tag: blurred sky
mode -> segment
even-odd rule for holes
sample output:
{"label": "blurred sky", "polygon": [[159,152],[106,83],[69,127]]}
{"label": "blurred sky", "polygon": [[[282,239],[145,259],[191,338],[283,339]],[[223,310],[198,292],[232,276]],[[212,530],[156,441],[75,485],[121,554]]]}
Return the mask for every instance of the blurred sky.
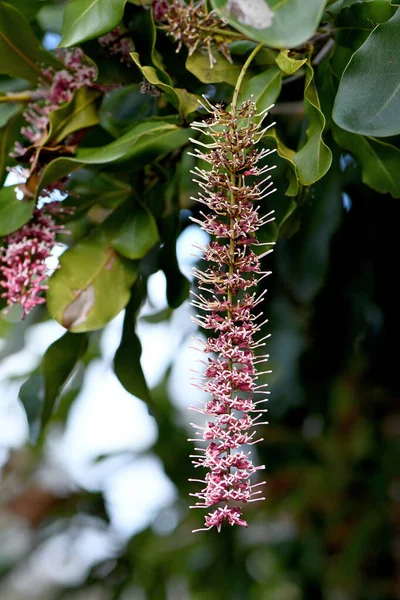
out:
{"label": "blurred sky", "polygon": [[[112,525],[108,531],[102,531],[98,523],[75,523],[77,548],[71,553],[69,535],[65,533],[54,536],[33,554],[28,572],[15,578],[15,585],[29,589],[33,580],[40,579],[43,586],[57,574],[57,582],[77,580],[83,577],[92,564],[114,553],[117,546],[124,543],[130,536],[151,524],[160,510],[171,505],[176,496],[176,490],[165,474],[158,458],[150,452],[157,437],[157,425],[144,403],[127,392],[118,381],[112,370],[112,360],[120,341],[123,319],[123,312],[106,326],[101,339],[101,358],[92,361],[88,368],[82,388],[70,412],[65,431],[53,430],[48,437],[44,464],[37,476],[41,483],[61,495],[76,487],[103,492]],[[198,353],[188,347],[194,343],[190,335],[198,335],[190,320],[191,308],[186,301],[172,316],[169,321],[154,324],[138,319],[138,333],[143,347],[142,367],[150,388],[159,383],[169,365],[174,361],[170,384],[170,393],[176,405],[182,409],[182,419],[188,423],[194,417],[186,409],[200,394],[189,384],[190,368],[194,368]],[[45,350],[66,331],[53,320],[28,327],[24,349],[3,360],[0,366],[0,465],[5,463],[11,448],[21,447],[28,441],[28,428],[25,413],[17,397],[22,380],[11,382],[9,378],[22,377],[38,366]],[[180,236],[177,246],[178,259],[182,272],[191,279],[191,267],[196,259],[192,255],[192,243],[206,243],[207,237],[196,225],[191,225]],[[139,316],[155,313],[167,307],[165,275],[160,271],[149,278],[148,298]],[[178,517],[171,512],[167,529],[176,525]],[[97,456],[112,455],[109,459],[96,461]],[[160,521],[160,532],[167,526]]]}

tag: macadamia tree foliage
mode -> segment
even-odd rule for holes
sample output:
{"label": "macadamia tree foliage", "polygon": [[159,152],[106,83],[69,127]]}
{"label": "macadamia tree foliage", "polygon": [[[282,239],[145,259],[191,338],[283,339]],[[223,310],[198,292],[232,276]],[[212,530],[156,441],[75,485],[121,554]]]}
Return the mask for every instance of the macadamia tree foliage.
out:
{"label": "macadamia tree foliage", "polygon": [[[23,348],[25,336],[36,324],[55,320],[65,333],[49,346],[36,368],[17,377],[19,402],[29,423],[29,444],[13,453],[5,446],[3,513],[17,515],[33,533],[25,551],[4,561],[0,590],[44,538],[52,538],[51,523],[67,528],[81,513],[107,522],[101,491],[78,489],[62,494],[38,481],[53,432],[65,427],[93,361],[99,357],[104,328],[123,312],[121,339],[112,360],[113,373],[125,390],[146,404],[159,429],[153,449],[177,491],[172,528],[148,529],[117,546],[108,562],[87,572],[79,585],[93,600],[146,599],[393,600],[399,599],[399,488],[394,437],[400,433],[393,401],[399,389],[393,351],[396,311],[392,290],[400,199],[400,8],[396,0],[214,0],[196,2],[176,0],[8,0],[0,2],[0,356],[12,356]],[[160,384],[148,386],[141,362],[140,319],[154,326],[179,322],[183,348],[196,344],[200,367],[178,375],[202,390],[202,399],[191,407],[197,417],[193,432],[175,401],[170,376],[176,367],[173,356]],[[185,273],[176,243],[184,231],[193,237],[201,227],[205,242],[195,245],[193,274]],[[160,270],[166,278],[166,307],[151,312],[150,280]],[[41,600],[76,597],[65,582],[36,596]]]}

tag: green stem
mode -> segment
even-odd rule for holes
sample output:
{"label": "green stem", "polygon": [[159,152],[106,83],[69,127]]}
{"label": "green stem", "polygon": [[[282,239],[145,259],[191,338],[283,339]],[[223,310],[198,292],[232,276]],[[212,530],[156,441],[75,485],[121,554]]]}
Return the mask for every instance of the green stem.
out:
{"label": "green stem", "polygon": [[225,37],[233,39],[238,39],[242,40],[247,39],[244,35],[238,32],[231,31],[218,28],[204,27],[199,26],[201,27],[198,27],[199,30],[215,34],[216,35]]}
{"label": "green stem", "polygon": [[243,81],[244,77],[251,62],[255,56],[263,46],[262,42],[261,44],[257,45],[247,59],[243,66],[237,81],[235,87],[232,100],[232,111],[235,112],[236,108],[237,100],[241,85]]}
{"label": "green stem", "polygon": [[0,103],[13,103],[30,102],[32,99],[32,92],[28,91],[23,91],[25,92],[12,93],[2,96],[0,96]]}

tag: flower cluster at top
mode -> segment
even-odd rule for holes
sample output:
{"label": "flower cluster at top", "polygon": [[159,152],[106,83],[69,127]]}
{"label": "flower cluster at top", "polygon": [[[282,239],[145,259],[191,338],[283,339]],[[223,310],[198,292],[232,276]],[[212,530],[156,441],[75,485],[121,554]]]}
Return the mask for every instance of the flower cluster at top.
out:
{"label": "flower cluster at top", "polygon": [[133,64],[130,54],[134,49],[133,42],[122,29],[121,27],[117,26],[110,32],[100,37],[98,41],[102,47],[108,51],[110,55],[119,58],[120,62],[124,63],[130,66]]}
{"label": "flower cluster at top", "polygon": [[8,308],[15,304],[21,304],[23,319],[34,307],[46,301],[40,294],[48,288],[43,282],[47,277],[47,267],[45,261],[49,258],[56,243],[56,233],[65,227],[61,225],[55,225],[54,214],[60,211],[59,203],[46,204],[44,208],[35,210],[32,219],[20,229],[4,238],[4,246],[0,250],[0,285],[3,291],[0,296],[7,299]]}
{"label": "flower cluster at top", "polygon": [[155,21],[163,23],[163,28],[169,36],[179,43],[176,52],[179,52],[183,45],[187,47],[190,57],[197,49],[204,51],[208,54],[211,68],[217,62],[213,54],[213,47],[215,47],[232,63],[228,45],[229,37],[224,37],[229,31],[224,31],[227,25],[217,16],[211,12],[208,12],[204,2],[186,4],[180,0],[174,0],[170,3],[166,0],[153,0],[152,8]]}
{"label": "flower cluster at top", "polygon": [[199,437],[192,441],[206,443],[205,448],[196,448],[198,453],[192,456],[195,467],[204,467],[209,470],[204,479],[191,479],[203,485],[201,491],[190,494],[198,500],[192,508],[215,508],[205,516],[205,528],[194,531],[208,530],[215,526],[219,532],[224,524],[248,526],[242,516],[241,505],[261,499],[259,487],[262,483],[252,484],[249,477],[265,466],[254,466],[246,447],[262,441],[256,438],[255,426],[263,424],[265,384],[257,385],[259,373],[255,366],[268,360],[268,355],[257,355],[255,351],[263,346],[268,335],[260,339],[255,339],[265,322],[260,322],[261,313],[255,314],[254,310],[262,302],[264,293],[257,295],[254,289],[258,282],[270,273],[261,271],[261,259],[273,250],[254,252],[261,245],[256,238],[257,229],[273,219],[271,212],[261,217],[258,203],[274,191],[269,175],[263,176],[274,167],[259,166],[260,161],[274,151],[265,149],[257,150],[255,146],[268,128],[261,128],[262,114],[258,115],[254,101],[245,101],[237,110],[234,106],[228,111],[219,106],[204,106],[212,115],[205,122],[192,122],[192,128],[212,138],[209,144],[191,140],[201,146],[195,150],[195,156],[211,165],[211,171],[197,167],[193,172],[201,191],[196,199],[207,208],[207,212],[201,212],[202,219],[192,218],[213,238],[208,245],[199,247],[208,266],[204,271],[193,269],[198,283],[198,293],[193,293],[192,305],[205,313],[192,318],[195,323],[211,333],[206,342],[202,342],[204,352],[212,355],[205,364],[205,369],[201,379],[206,381],[198,386],[212,398],[202,403],[201,408],[191,407],[210,418],[205,427],[192,423]]}
{"label": "flower cluster at top", "polygon": [[[33,146],[40,146],[47,134],[48,130],[50,113],[58,108],[63,104],[71,100],[74,92],[78,89],[84,87],[94,87],[94,81],[97,75],[95,66],[90,63],[80,48],[56,50],[57,57],[65,65],[63,69],[57,70],[52,67],[43,68],[38,88],[32,95],[33,101],[29,103],[27,109],[23,115],[28,124],[22,128],[21,133]],[[17,142],[13,153],[16,158],[21,157],[25,154],[26,149],[21,143]],[[34,160],[33,154],[30,160]]]}

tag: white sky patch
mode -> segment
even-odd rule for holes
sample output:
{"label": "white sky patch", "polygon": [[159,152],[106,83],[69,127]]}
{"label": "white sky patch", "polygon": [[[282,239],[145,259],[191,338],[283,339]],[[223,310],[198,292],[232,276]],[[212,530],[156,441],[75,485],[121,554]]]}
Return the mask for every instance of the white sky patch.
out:
{"label": "white sky patch", "polygon": [[192,268],[198,260],[195,255],[200,255],[200,251],[196,248],[193,247],[193,244],[198,244],[203,245],[208,244],[210,237],[207,233],[202,230],[198,225],[192,224],[183,231],[178,238],[177,243],[177,256],[179,267],[182,273],[191,281],[193,280]]}
{"label": "white sky patch", "polygon": [[0,466],[7,460],[8,454],[7,448],[16,448],[25,443],[28,437],[28,425],[25,412],[21,404],[16,401],[20,385],[15,383],[13,384],[0,382]]}
{"label": "white sky patch", "polygon": [[40,545],[18,569],[14,571],[8,581],[9,590],[4,590],[4,598],[19,598],[18,593],[24,598],[39,598],[46,597],[55,584],[73,586],[81,584],[85,579],[89,570],[93,565],[114,555],[119,547],[118,542],[104,523],[97,519],[91,518],[83,518],[76,516],[66,530],[51,537]]}
{"label": "white sky patch", "polygon": [[148,414],[146,405],[126,391],[119,382],[114,373],[99,360],[95,360],[89,367],[83,388],[72,408],[69,415],[67,430],[64,439],[65,457],[77,478],[84,485],[88,485],[87,474],[88,461],[94,460],[97,456],[125,451],[143,452],[153,445],[157,437],[157,429],[155,419]]}
{"label": "white sky patch", "polygon": [[[204,371],[204,365],[196,361],[207,360],[207,356],[195,348],[200,348],[200,344],[190,338],[179,349],[175,359],[168,385],[169,392],[172,400],[176,406],[186,410],[189,405],[201,406],[197,400],[203,400],[207,397],[205,393],[192,385],[192,383],[200,383],[197,381],[191,381],[190,377],[201,377],[192,370],[201,372]],[[204,336],[196,332],[193,325],[193,334],[201,339],[205,340]],[[194,413],[190,412],[187,416],[188,422],[193,420]]]}
{"label": "white sky patch", "polygon": [[166,278],[163,272],[160,270],[149,277],[147,285],[147,298],[140,311],[140,316],[142,316],[156,313],[167,308],[168,304],[166,294]]}
{"label": "white sky patch", "polygon": [[176,492],[175,488],[164,472],[161,461],[154,456],[144,456],[135,461],[131,466],[117,471],[114,476],[109,478],[105,490],[105,497],[111,516],[111,523],[116,531],[125,535],[132,535],[148,526],[154,519],[160,509],[172,503],[176,497]]}

